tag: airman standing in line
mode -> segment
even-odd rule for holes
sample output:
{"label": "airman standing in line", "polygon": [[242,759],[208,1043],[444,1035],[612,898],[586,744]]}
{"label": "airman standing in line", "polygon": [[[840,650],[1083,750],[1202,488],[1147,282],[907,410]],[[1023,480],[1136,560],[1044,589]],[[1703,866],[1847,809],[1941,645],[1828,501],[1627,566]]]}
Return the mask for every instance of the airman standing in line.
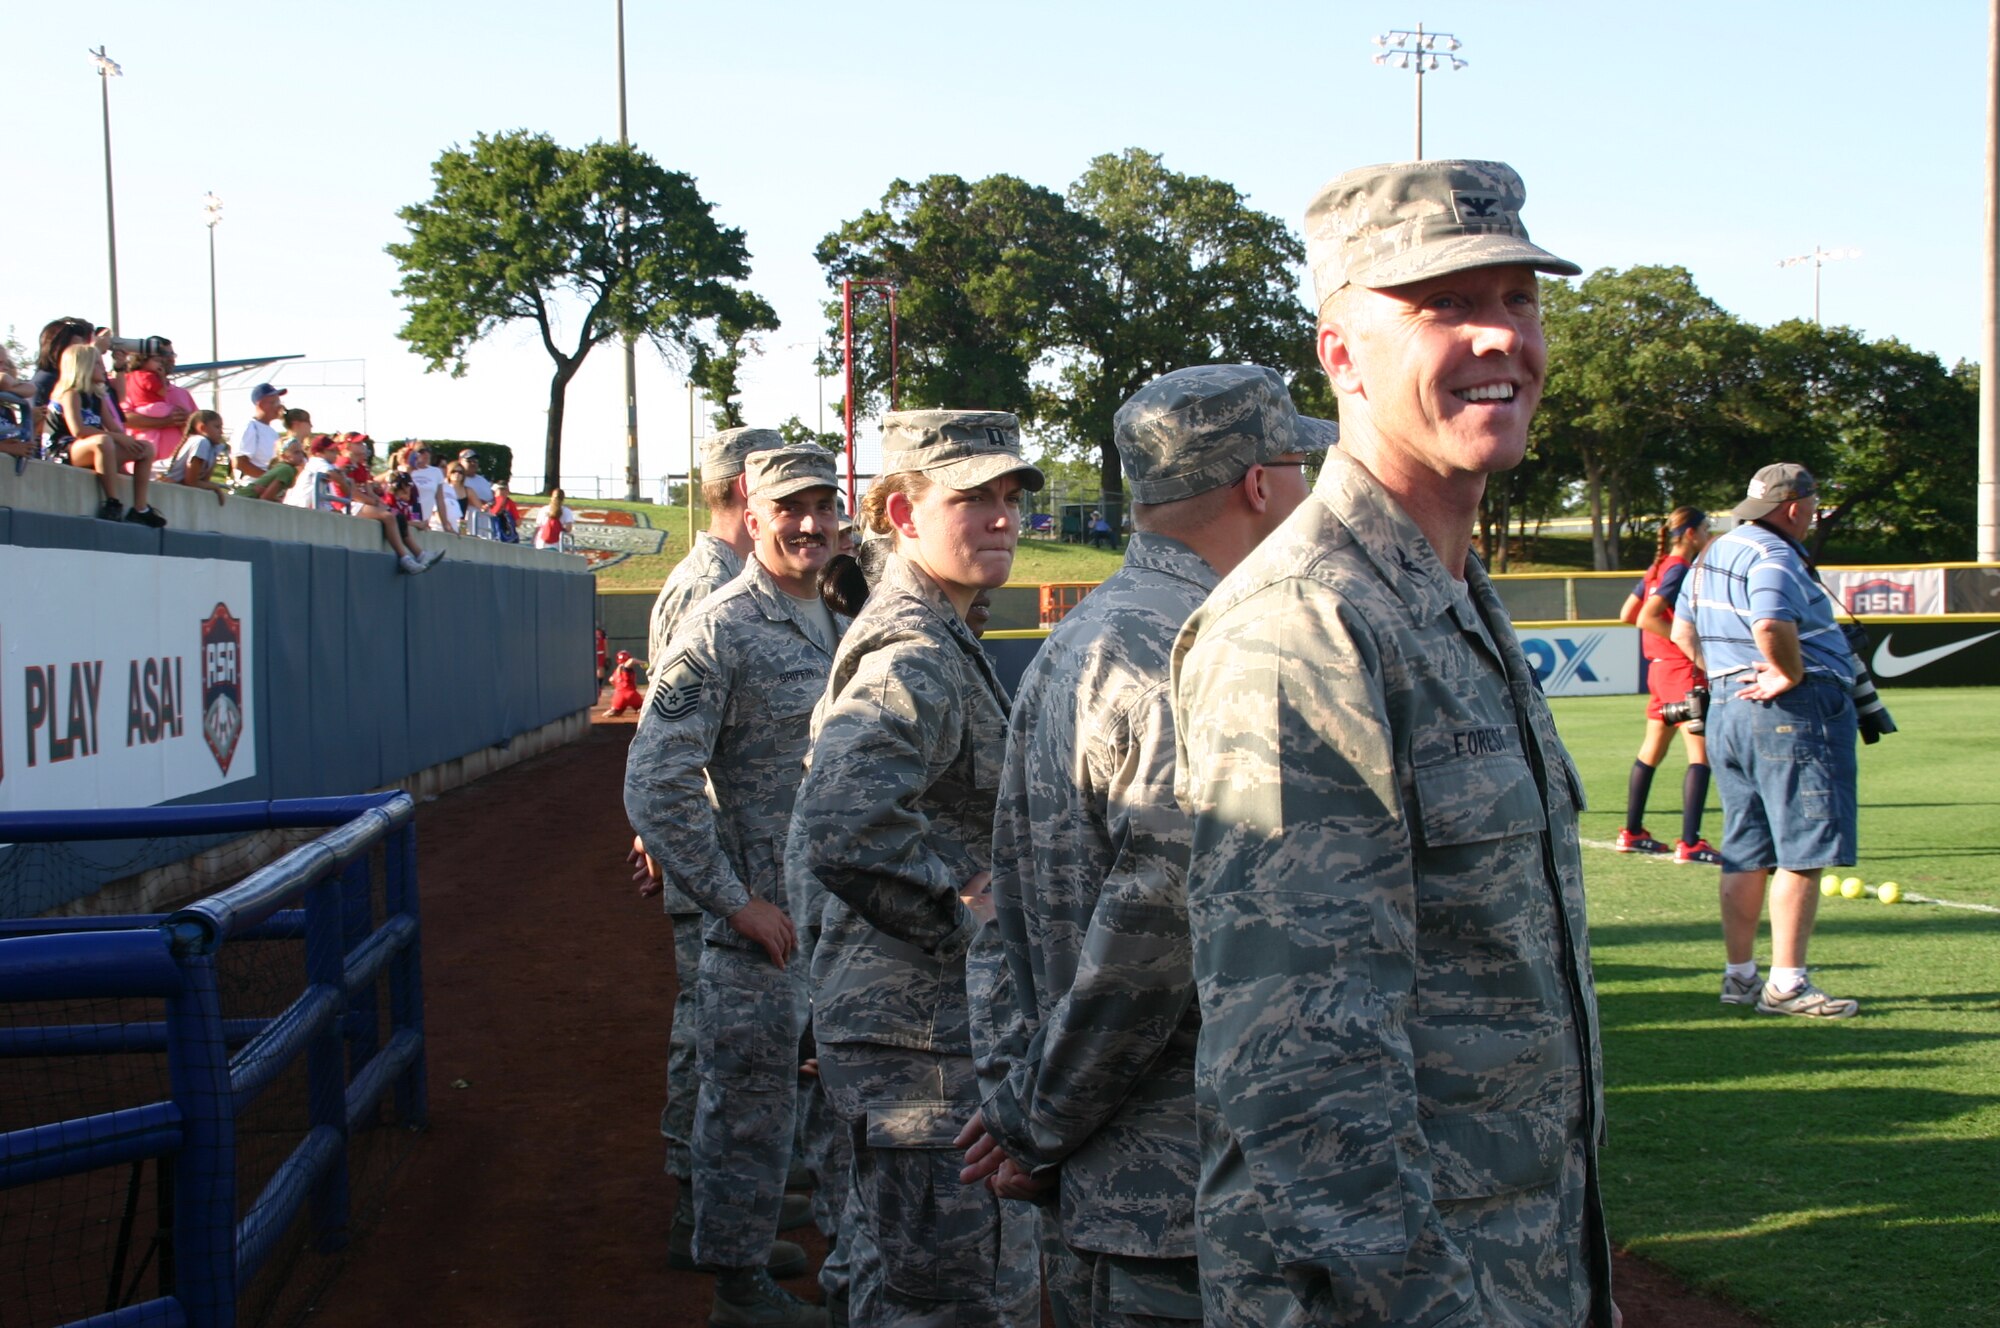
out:
{"label": "airman standing in line", "polygon": [[[782,437],[773,429],[741,428],[721,432],[704,441],[702,494],[709,513],[709,529],[698,533],[690,550],[669,575],[650,611],[648,639],[649,681],[639,723],[643,729],[676,625],[690,609],[740,574],[752,546],[746,523],[744,461],[751,452],[783,447]],[[678,989],[672,1014],[668,1060],[668,1099],[661,1115],[661,1132],[668,1139],[666,1170],[678,1180],[676,1205],[669,1233],[668,1267],[691,1271],[696,1265],[692,1254],[691,1145],[697,1088],[696,1029],[698,1018],[696,980],[702,948],[701,909],[675,886],[650,875],[640,893],[661,893],[664,909],[674,925]],[[804,1250],[787,1242],[779,1242],[777,1276],[789,1276],[804,1268]],[[635,866],[643,862],[644,844],[635,837],[633,851]]]}
{"label": "airman standing in line", "polygon": [[865,523],[895,543],[834,661],[827,691],[814,713],[811,763],[796,802],[790,853],[808,880],[794,880],[793,895],[808,907],[821,890],[821,932],[813,963],[813,1016],[821,1081],[854,1146],[854,1170],[844,1234],[851,1242],[851,1322],[869,1328],[1031,1328],[1040,1312],[1032,1210],[983,1186],[961,1186],[955,1137],[979,1106],[967,1014],[967,955],[987,894],[994,800],[1005,737],[1007,694],[964,620],[977,591],[1005,583],[1019,536],[1023,486],[1041,487],[1042,475],[1021,456],[1016,418],[995,412],[911,411],[885,415],[883,473],[862,503]]}
{"label": "airman standing in line", "polygon": [[1174,744],[1168,685],[1171,650],[1181,627],[1219,581],[1307,497],[1306,454],[1326,450],[1338,435],[1332,423],[1299,417],[1278,374],[1250,365],[1213,365],[1170,372],[1142,389],[1116,413],[1115,438],[1136,507],[1122,567],[1067,613],[1027,668],[1011,716],[994,836],[993,895],[1001,963],[995,992],[971,1011],[986,1102],[968,1131],[967,1182],[1003,1175],[1056,1180],[1059,1238],[1043,1240],[1051,1305],[1061,1328],[1128,1328],[1202,1321],[1193,1203],[1199,1169],[1195,1114],[1196,1010],[1185,892],[1189,822],[1173,798]]}
{"label": "airman standing in line", "polygon": [[692,1140],[693,1260],[718,1274],[712,1325],[824,1325],[825,1315],[776,1286],[769,1271],[795,1132],[801,976],[789,965],[797,945],[780,866],[813,706],[823,692],[840,628],[817,594],[817,576],[836,534],[833,458],[821,448],[802,446],[755,452],[747,460],[747,527],[754,549],[743,573],[681,618],[627,763],[627,810],[649,853],[706,915],[698,981],[698,1091]]}
{"label": "airman standing in line", "polygon": [[1519,464],[1547,370],[1536,274],[1580,271],[1528,241],[1520,176],[1500,162],[1424,161],[1350,171],[1325,187],[1307,210],[1307,243],[1318,303],[1318,357],[1340,399],[1341,445],[1294,516],[1226,578],[1180,635],[1173,666],[1181,799],[1194,818],[1188,892],[1202,1020],[1195,1073],[1205,1132],[1196,1237],[1210,1324],[1562,1328],[1616,1324],[1599,1181],[1603,1088],[1577,831],[1581,787],[1505,611],[1469,544],[1487,477]]}

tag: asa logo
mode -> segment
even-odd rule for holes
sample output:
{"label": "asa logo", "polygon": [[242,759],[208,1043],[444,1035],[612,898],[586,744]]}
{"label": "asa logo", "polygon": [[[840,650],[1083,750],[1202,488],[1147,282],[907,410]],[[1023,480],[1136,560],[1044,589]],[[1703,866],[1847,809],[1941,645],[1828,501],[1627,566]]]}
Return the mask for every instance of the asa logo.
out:
{"label": "asa logo", "polygon": [[1846,587],[1844,594],[1845,606],[1850,615],[1869,614],[1896,614],[1907,615],[1916,613],[1916,589],[1914,585],[1883,578],[1877,578]]}
{"label": "asa logo", "polygon": [[226,775],[243,729],[242,653],[243,645],[240,620],[231,615],[225,604],[219,603],[201,625],[202,734],[222,773]]}
{"label": "asa logo", "polygon": [[1570,682],[1595,683],[1601,681],[1589,664],[1590,657],[1604,639],[1600,634],[1580,639],[1564,636],[1535,636],[1524,639],[1521,643],[1523,652],[1534,675],[1545,691],[1558,691]]}

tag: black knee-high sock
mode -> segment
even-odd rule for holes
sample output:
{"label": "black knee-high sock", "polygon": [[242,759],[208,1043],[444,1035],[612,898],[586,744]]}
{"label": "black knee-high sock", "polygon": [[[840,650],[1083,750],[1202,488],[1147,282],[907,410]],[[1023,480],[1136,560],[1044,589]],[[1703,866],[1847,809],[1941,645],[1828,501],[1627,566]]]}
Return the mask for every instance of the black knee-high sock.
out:
{"label": "black knee-high sock", "polygon": [[1628,782],[1628,804],[1625,828],[1629,833],[1637,834],[1643,827],[1644,814],[1656,768],[1641,761],[1634,760]]}
{"label": "black knee-high sock", "polygon": [[1710,767],[1706,764],[1690,763],[1684,776],[1683,797],[1682,840],[1691,845],[1700,842],[1700,826],[1710,782]]}

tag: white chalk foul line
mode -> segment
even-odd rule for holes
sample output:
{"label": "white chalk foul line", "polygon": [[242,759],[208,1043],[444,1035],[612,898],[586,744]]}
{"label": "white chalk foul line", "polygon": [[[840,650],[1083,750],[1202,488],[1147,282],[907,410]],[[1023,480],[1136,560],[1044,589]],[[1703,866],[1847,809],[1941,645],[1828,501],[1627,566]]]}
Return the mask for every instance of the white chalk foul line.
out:
{"label": "white chalk foul line", "polygon": [[[1907,891],[1902,895],[1901,902],[1923,904],[1957,910],[1988,914],[2000,914],[2000,907],[1977,903],[1954,901]],[[1628,853],[1619,856],[1672,867],[1686,867],[1700,865],[1677,863],[1671,854]],[[1580,838],[1580,843],[1585,847],[1601,851],[1619,853],[1615,842]]]}

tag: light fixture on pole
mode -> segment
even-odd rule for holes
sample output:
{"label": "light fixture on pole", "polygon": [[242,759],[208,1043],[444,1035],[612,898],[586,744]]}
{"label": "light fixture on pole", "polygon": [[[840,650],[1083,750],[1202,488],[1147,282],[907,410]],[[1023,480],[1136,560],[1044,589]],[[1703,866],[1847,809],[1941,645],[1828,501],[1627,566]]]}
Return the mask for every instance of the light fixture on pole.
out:
{"label": "light fixture on pole", "polygon": [[1829,250],[1816,246],[1812,252],[1779,260],[1777,266],[1787,268],[1812,263],[1814,273],[1813,306],[1813,319],[1816,325],[1821,323],[1820,270],[1826,262],[1861,257],[1861,250],[1857,248],[1844,248]]}
{"label": "light fixture on pole", "polygon": [[113,196],[111,144],[109,121],[108,85],[111,77],[122,76],[122,68],[106,54],[106,49],[103,45],[89,53],[100,76],[102,98],[104,163],[105,169],[107,237],[109,264],[109,290],[110,298],[109,327],[115,337],[119,332],[119,313],[114,201]]}
{"label": "light fixture on pole", "polygon": [[[623,338],[623,361],[626,426],[626,455],[627,501],[639,501],[639,465],[635,338],[629,333]],[[617,57],[618,121],[621,147],[628,147],[624,26],[624,0],[617,0]],[[620,214],[621,233],[629,234],[629,213],[621,207]],[[624,255],[628,268],[630,264],[629,244]]]}
{"label": "light fixture on pole", "polygon": [[[211,357],[212,366],[220,361],[218,331],[215,232],[222,215],[223,201],[212,191],[204,195],[202,202],[204,218],[208,233],[209,278],[211,314]],[[211,409],[220,412],[219,391],[219,370],[211,366]]]}
{"label": "light fixture on pole", "polygon": [[1373,63],[1392,68],[1413,70],[1416,78],[1415,159],[1423,160],[1423,79],[1426,72],[1453,71],[1465,68],[1469,62],[1454,54],[1462,45],[1452,33],[1426,32],[1420,22],[1414,30],[1395,29],[1372,38],[1373,44],[1383,49],[1372,57]]}

